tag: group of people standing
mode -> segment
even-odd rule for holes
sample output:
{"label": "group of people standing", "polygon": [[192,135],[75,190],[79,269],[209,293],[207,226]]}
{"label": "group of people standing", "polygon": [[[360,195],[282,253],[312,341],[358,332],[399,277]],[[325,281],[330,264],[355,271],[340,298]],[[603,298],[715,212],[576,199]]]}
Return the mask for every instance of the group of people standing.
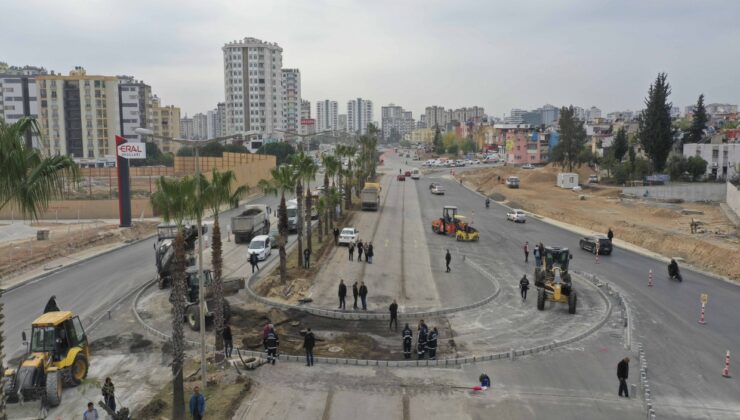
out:
{"label": "group of people standing", "polygon": [[357,261],[362,263],[363,253],[365,256],[365,262],[372,264],[374,254],[374,250],[372,242],[363,243],[363,241],[358,239],[356,242],[350,242],[348,246],[348,257],[349,261],[353,261],[355,249],[357,249],[358,257]]}
{"label": "group of people standing", "polygon": [[[361,299],[362,310],[367,310],[367,299],[368,289],[364,282],[359,282],[355,281],[352,286],[352,292],[354,300],[353,305],[353,310],[358,310],[358,297]],[[342,278],[340,282],[338,289],[339,305],[339,309],[346,309],[346,305],[347,287]]]}
{"label": "group of people standing", "polygon": [[[419,360],[423,359],[428,356],[430,360],[436,360],[436,354],[438,338],[438,331],[436,327],[434,327],[430,330],[422,318],[417,327],[417,331],[418,335],[417,340],[416,353]],[[413,338],[413,333],[407,322],[402,332],[403,347],[404,359],[410,359],[411,355]]]}
{"label": "group of people standing", "polygon": [[[537,268],[541,267],[543,257],[545,253],[545,248],[542,242],[538,243],[540,244],[535,244],[533,248],[533,255],[535,259],[535,263]],[[528,263],[528,259],[530,252],[530,246],[528,241],[525,241],[523,248],[525,259],[525,263]]]}

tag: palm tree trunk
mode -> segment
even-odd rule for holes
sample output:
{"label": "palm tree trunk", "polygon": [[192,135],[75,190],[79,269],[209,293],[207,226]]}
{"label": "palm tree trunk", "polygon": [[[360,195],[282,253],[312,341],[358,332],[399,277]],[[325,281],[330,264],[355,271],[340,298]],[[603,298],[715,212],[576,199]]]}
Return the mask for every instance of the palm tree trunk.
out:
{"label": "palm tree trunk", "polygon": [[223,351],[224,344],[223,339],[224,322],[223,303],[224,298],[223,293],[223,285],[222,274],[223,270],[222,243],[218,213],[215,213],[214,218],[212,245],[213,288],[214,298],[214,319],[215,341],[216,353]]}
{"label": "palm tree trunk", "polygon": [[281,199],[278,210],[278,229],[280,237],[279,240],[279,250],[280,266],[279,264],[280,279],[281,283],[285,283],[287,279],[287,272],[286,261],[287,263],[286,245],[288,234],[288,221],[285,197],[285,192],[283,191],[281,195]]}
{"label": "palm tree trunk", "polygon": [[311,227],[312,203],[312,196],[309,183],[307,183],[305,198],[305,203],[306,207],[305,216],[306,242],[306,248],[312,251],[312,231]]}
{"label": "palm tree trunk", "polygon": [[175,241],[175,254],[172,293],[173,314],[172,323],[172,350],[173,396],[172,419],[185,419],[185,406],[183,376],[184,356],[184,337],[183,326],[185,303],[185,266],[186,264],[184,235],[181,228],[177,234]]}
{"label": "palm tree trunk", "polygon": [[303,201],[301,198],[303,195],[303,185],[301,180],[298,180],[295,191],[297,204],[296,225],[297,237],[298,255],[297,259],[299,268],[303,266]]}
{"label": "palm tree trunk", "polygon": [[351,207],[351,188],[352,168],[351,159],[348,163],[347,176],[345,182],[346,182],[345,187],[345,206],[348,211]]}
{"label": "palm tree trunk", "polygon": [[[3,304],[0,300],[0,372],[5,372],[3,363],[5,355],[4,354],[4,339],[2,333],[4,329],[4,325]],[[5,395],[4,384],[0,383],[0,419],[3,420],[7,419],[5,404]],[[0,289],[0,298],[1,300],[4,291]]]}
{"label": "palm tree trunk", "polygon": [[322,220],[325,216],[325,214],[320,214],[318,220],[318,239],[319,243],[322,243],[323,241],[323,231],[322,229],[323,225]]}

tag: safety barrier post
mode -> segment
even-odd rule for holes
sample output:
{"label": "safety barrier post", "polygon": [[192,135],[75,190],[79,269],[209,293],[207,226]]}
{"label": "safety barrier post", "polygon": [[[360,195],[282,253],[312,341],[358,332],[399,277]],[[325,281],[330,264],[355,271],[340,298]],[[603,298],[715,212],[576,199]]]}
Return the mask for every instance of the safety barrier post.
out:
{"label": "safety barrier post", "polygon": [[648,287],[652,287],[653,285],[653,274],[652,269],[649,270],[648,281]]}
{"label": "safety barrier post", "polygon": [[725,367],[723,371],[722,376],[726,378],[731,378],[730,373],[730,352],[728,349],[726,353]]}

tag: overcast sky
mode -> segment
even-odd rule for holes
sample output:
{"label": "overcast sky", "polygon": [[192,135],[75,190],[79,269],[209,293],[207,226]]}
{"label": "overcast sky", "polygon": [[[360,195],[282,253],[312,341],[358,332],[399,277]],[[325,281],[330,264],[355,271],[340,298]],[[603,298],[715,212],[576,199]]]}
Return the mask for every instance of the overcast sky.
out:
{"label": "overcast sky", "polygon": [[249,36],[280,44],[283,49],[283,66],[302,70],[302,98],[314,101],[327,98],[340,102],[340,113],[346,112],[346,100],[358,97],[374,100],[376,120],[380,118],[380,106],[392,102],[413,111],[415,117],[429,105],[452,107],[482,105],[488,114],[501,116],[512,108],[532,109],[544,104],[596,106],[605,111],[640,108],[649,85],[659,71],[667,71],[673,90],[672,101],[682,107],[695,102],[701,92],[708,102],[739,103],[740,87],[740,1],[732,0],[538,0],[453,0],[261,0],[7,0],[2,7],[3,34],[0,38],[0,60],[16,65],[37,65],[66,73],[77,64],[85,67],[89,74],[130,74],[149,83],[166,104],[175,104],[190,115],[211,109],[224,98],[222,46],[227,42]]}

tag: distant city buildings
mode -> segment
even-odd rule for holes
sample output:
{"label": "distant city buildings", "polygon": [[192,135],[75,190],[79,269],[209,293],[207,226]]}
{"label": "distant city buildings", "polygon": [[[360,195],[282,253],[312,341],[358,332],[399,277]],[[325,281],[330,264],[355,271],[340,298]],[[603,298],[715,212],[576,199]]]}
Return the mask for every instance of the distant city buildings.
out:
{"label": "distant city buildings", "polygon": [[316,102],[316,116],[317,126],[316,128],[318,132],[329,131],[344,131],[347,129],[339,130],[338,111],[338,102],[326,99]]}
{"label": "distant city buildings", "polygon": [[300,134],[304,135],[316,132],[315,120],[311,118],[311,102],[307,100],[301,100],[300,119]]}
{"label": "distant city buildings", "polygon": [[195,134],[194,133],[194,123],[193,118],[190,118],[186,115],[180,119],[180,138],[187,139],[193,139]]}
{"label": "distant city buildings", "polygon": [[[26,66],[22,67],[10,66],[4,63],[0,63],[0,116],[6,123],[11,124],[16,122],[22,118],[27,117],[38,118],[39,114],[39,108],[38,93],[36,81],[36,76],[48,74],[43,67]],[[33,147],[40,148],[41,146],[38,136],[32,136],[30,132],[26,134],[26,144]]]}
{"label": "distant city buildings", "polygon": [[368,124],[373,123],[373,105],[372,101],[359,98],[347,102],[347,129],[349,132],[361,135],[367,134],[368,130]]}
{"label": "distant city buildings", "polygon": [[189,139],[202,140],[208,139],[208,122],[207,115],[202,113],[196,113],[192,118],[192,137]]}
{"label": "distant city buildings", "polygon": [[118,86],[120,105],[120,119],[121,127],[120,131],[121,135],[129,141],[138,142],[142,142],[146,140],[143,136],[136,133],[135,129],[140,127],[151,129],[152,121],[152,91],[151,87],[142,81],[137,80],[131,76],[118,76],[119,82]]}
{"label": "distant city buildings", "polygon": [[282,69],[283,106],[283,124],[284,130],[289,132],[285,134],[285,140],[295,140],[295,133],[300,134],[301,122],[301,77],[299,69]]}
{"label": "distant city buildings", "polygon": [[384,142],[397,142],[405,138],[410,138],[411,133],[415,128],[415,122],[413,118],[412,112],[404,110],[402,107],[391,104],[390,105],[381,107],[381,122],[382,138]]}
{"label": "distant city buildings", "polygon": [[348,124],[348,119],[347,114],[339,114],[337,120],[337,131],[342,132],[347,132],[349,131]]}
{"label": "distant city buildings", "polygon": [[[180,108],[173,106],[162,106],[159,98],[155,95],[152,100],[152,129],[155,135],[170,138],[175,138],[181,135],[180,130]],[[152,139],[158,146],[162,152],[166,152],[176,153],[179,148],[179,144],[171,141],[155,137]]]}

